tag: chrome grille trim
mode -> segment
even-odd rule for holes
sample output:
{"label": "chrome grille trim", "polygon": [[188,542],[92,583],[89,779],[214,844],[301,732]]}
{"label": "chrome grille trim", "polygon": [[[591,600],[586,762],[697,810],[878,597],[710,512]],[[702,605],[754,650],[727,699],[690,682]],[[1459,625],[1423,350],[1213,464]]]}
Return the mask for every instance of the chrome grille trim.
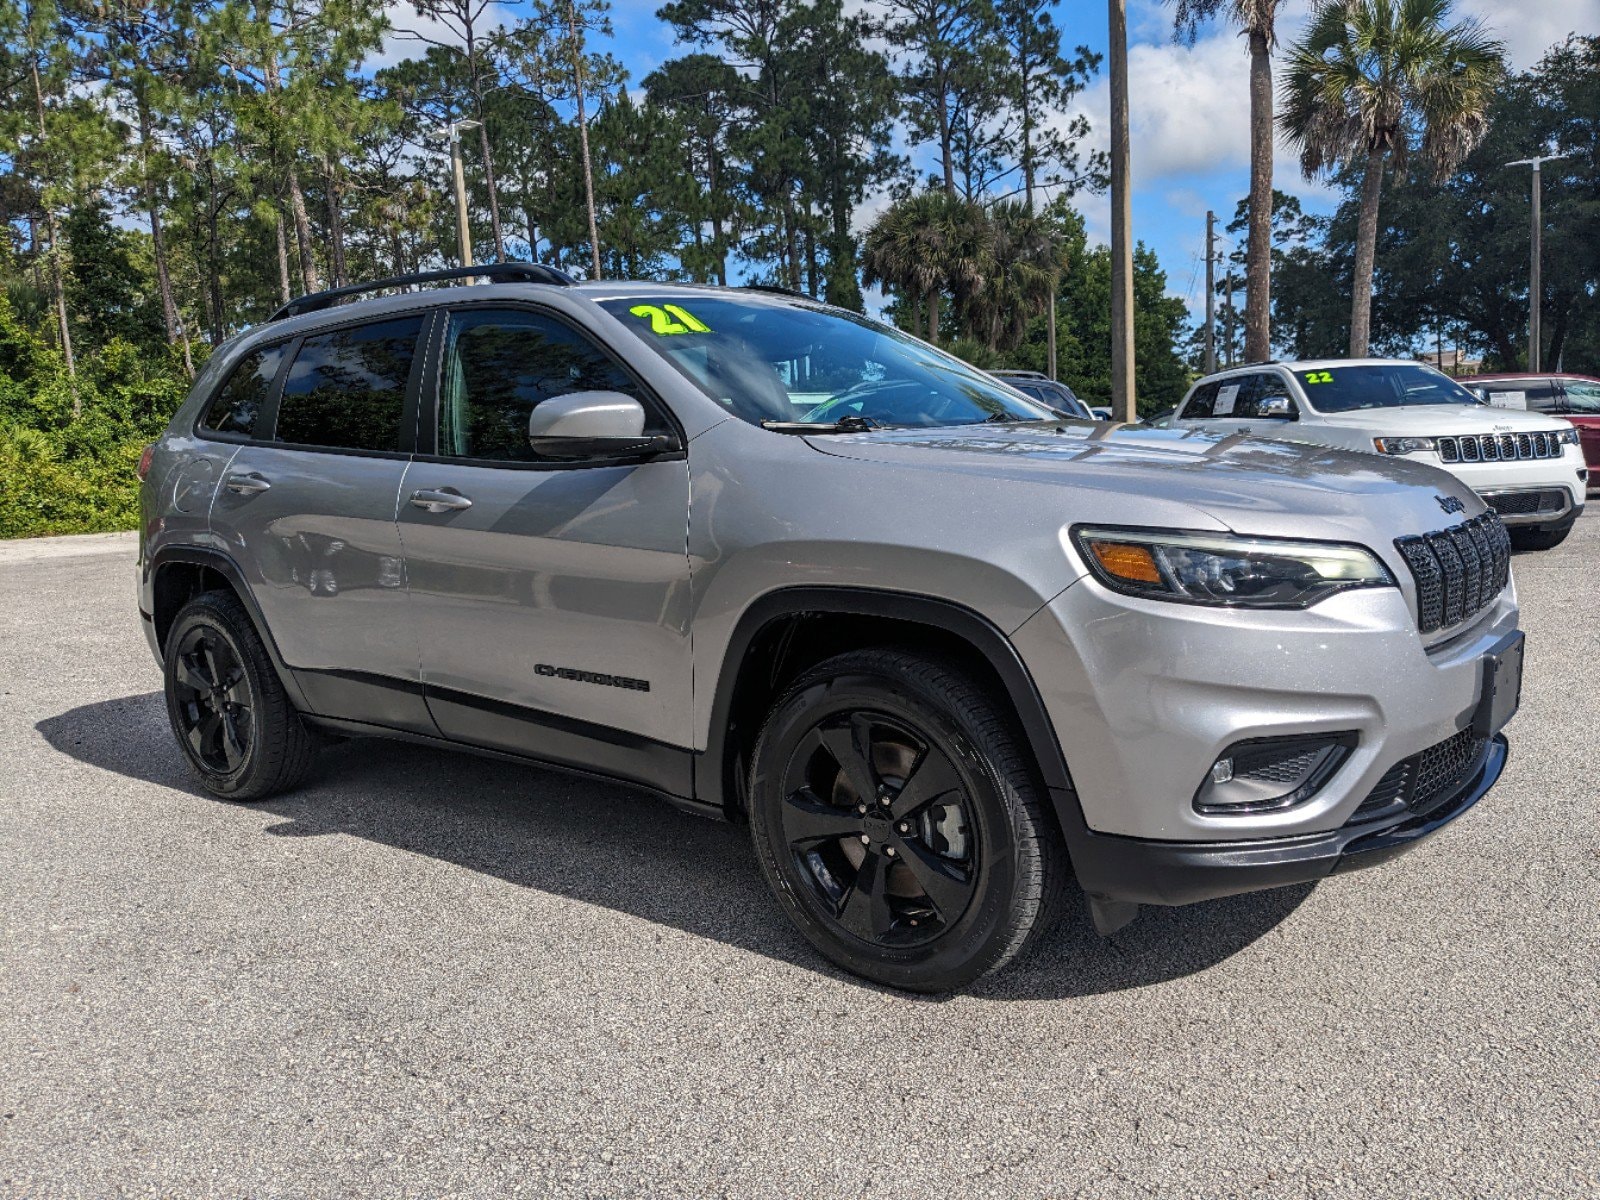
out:
{"label": "chrome grille trim", "polygon": [[1418,628],[1422,633],[1430,633],[1464,623],[1492,603],[1509,582],[1511,549],[1509,537],[1498,515],[1491,510],[1471,520],[1439,532],[1395,539],[1395,545],[1410,569],[1416,587]]}

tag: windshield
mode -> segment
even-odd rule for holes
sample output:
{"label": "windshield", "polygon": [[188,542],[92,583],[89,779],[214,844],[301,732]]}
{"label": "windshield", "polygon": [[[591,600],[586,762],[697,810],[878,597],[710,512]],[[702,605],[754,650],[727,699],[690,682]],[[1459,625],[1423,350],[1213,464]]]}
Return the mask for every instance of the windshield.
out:
{"label": "windshield", "polygon": [[1568,410],[1573,413],[1588,415],[1600,415],[1600,383],[1565,381],[1564,386]]}
{"label": "windshield", "polygon": [[1314,408],[1323,413],[1340,413],[1360,410],[1425,405],[1460,404],[1480,404],[1478,396],[1439,371],[1419,364],[1383,364],[1376,365],[1338,366],[1317,370],[1302,370],[1295,372]]}
{"label": "windshield", "polygon": [[853,416],[882,426],[917,427],[1054,419],[1055,413],[984,374],[901,333],[858,316],[794,301],[709,292],[690,296],[638,296],[599,303],[731,414],[749,422],[800,422],[834,424]]}

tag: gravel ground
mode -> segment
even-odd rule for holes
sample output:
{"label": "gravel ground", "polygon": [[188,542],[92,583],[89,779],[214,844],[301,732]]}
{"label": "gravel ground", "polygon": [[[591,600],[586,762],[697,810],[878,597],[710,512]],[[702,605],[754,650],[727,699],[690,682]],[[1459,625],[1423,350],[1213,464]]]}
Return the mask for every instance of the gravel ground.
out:
{"label": "gravel ground", "polygon": [[1530,640],[1526,694],[1507,775],[1486,802],[1404,861],[1321,885],[1146,914],[1109,942],[1069,919],[1031,960],[969,994],[930,1001],[866,986],[830,970],[792,933],[762,887],[742,833],[607,786],[399,744],[352,742],[329,753],[304,792],[256,807],[229,806],[196,793],[170,737],[132,598],[131,546],[123,539],[0,549],[0,1194],[15,1196],[1317,1196],[1571,1196],[1600,1194],[1600,790],[1593,747],[1593,668],[1600,659],[1600,514],[1557,551],[1516,561]]}

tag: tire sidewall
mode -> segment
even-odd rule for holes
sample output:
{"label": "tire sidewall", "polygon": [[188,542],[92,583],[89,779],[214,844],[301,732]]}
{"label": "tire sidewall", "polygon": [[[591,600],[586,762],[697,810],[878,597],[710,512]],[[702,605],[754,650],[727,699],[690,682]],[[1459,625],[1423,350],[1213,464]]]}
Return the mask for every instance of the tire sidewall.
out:
{"label": "tire sidewall", "polygon": [[[978,740],[958,713],[948,711],[938,697],[925,694],[909,681],[888,673],[853,670],[835,676],[805,680],[776,706],[758,740],[752,770],[749,801],[752,837],[764,876],[799,929],[817,949],[856,974],[900,988],[925,991],[947,990],[983,973],[1007,946],[1020,877],[1016,836],[1005,781],[979,748]],[[948,754],[967,791],[969,817],[977,827],[978,877],[972,902],[953,926],[928,945],[903,948],[876,947],[840,931],[796,872],[782,828],[782,780],[800,739],[827,716],[852,711],[877,712],[908,725]]]}

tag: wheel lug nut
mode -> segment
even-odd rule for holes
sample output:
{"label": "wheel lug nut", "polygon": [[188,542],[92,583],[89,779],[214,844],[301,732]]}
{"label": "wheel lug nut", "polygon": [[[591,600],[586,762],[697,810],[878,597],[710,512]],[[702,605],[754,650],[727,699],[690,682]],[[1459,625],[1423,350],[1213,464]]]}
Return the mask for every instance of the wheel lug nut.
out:
{"label": "wheel lug nut", "polygon": [[861,842],[865,845],[870,845],[871,838],[867,835],[863,834],[860,838]]}
{"label": "wheel lug nut", "polygon": [[899,832],[903,834],[909,833],[911,828],[909,822],[901,822],[897,827]]}
{"label": "wheel lug nut", "polygon": [[857,810],[859,815],[864,815],[868,812],[867,805],[863,804],[859,805]]}
{"label": "wheel lug nut", "polygon": [[892,847],[886,847],[884,853],[889,857],[894,857],[896,854],[896,850]]}

